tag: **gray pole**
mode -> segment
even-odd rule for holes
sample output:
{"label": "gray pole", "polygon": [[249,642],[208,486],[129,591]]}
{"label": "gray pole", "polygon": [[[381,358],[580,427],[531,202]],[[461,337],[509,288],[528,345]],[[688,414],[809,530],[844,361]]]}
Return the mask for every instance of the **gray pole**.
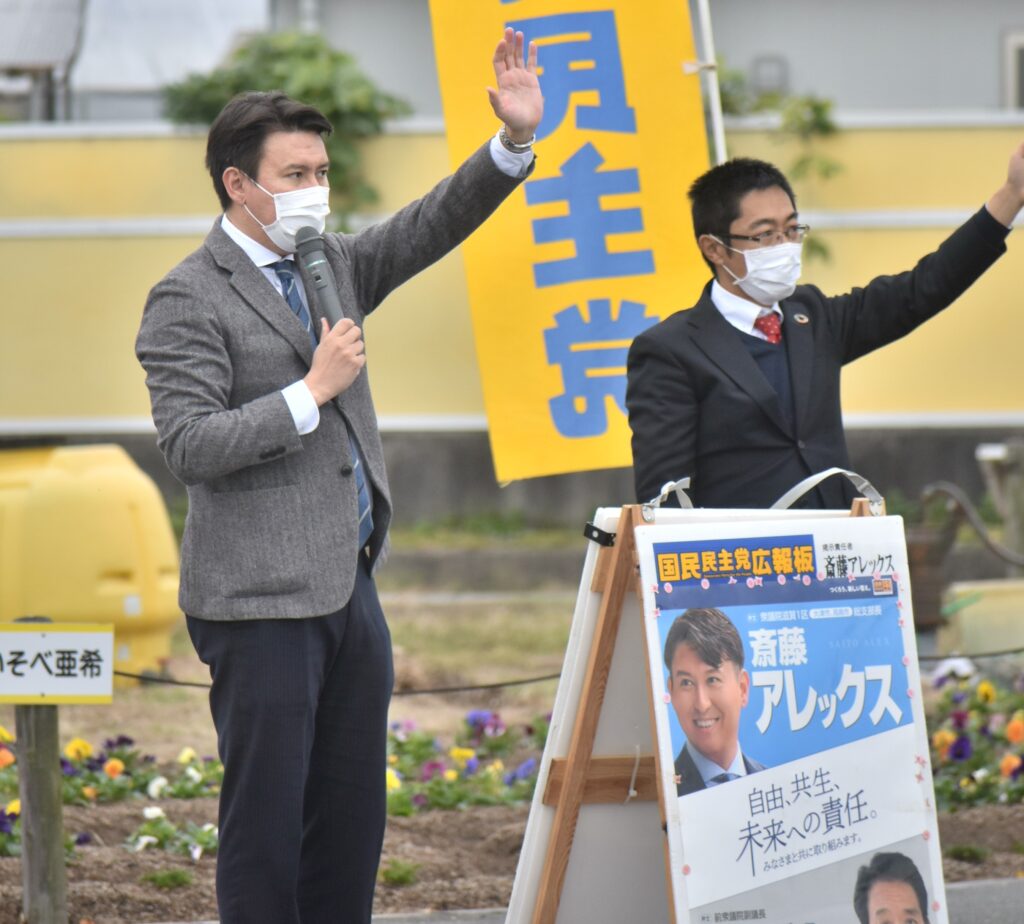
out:
{"label": "gray pole", "polygon": [[68,919],[59,751],[58,711],[56,706],[19,705],[15,707],[16,738],[21,806],[23,903],[24,924],[66,924]]}

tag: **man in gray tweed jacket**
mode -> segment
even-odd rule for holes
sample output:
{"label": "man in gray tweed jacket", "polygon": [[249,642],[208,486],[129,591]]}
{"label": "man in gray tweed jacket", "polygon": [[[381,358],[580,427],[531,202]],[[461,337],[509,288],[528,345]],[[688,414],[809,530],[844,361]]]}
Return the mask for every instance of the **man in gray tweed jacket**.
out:
{"label": "man in gray tweed jacket", "polygon": [[137,355],[146,372],[159,445],[172,472],[188,486],[189,508],[181,550],[181,604],[196,651],[212,673],[210,703],[226,774],[221,794],[217,892],[221,924],[369,922],[385,821],[386,724],[393,677],[390,638],[371,575],[386,539],[391,510],[387,480],[365,363],[361,325],[390,291],[458,245],[513,191],[532,167],[532,139],[543,110],[533,45],[525,57],[523,35],[507,30],[493,57],[497,87],[488,91],[502,130],[430,193],[380,224],[354,235],[326,234],[323,239],[345,317],[332,327],[326,321],[314,286],[293,260],[296,228],[321,224],[327,210],[325,136],[332,128],[322,114],[279,93],[249,93],[231,100],[210,128],[206,161],[224,210],[202,246],[171,271],[149,294],[137,342]]}

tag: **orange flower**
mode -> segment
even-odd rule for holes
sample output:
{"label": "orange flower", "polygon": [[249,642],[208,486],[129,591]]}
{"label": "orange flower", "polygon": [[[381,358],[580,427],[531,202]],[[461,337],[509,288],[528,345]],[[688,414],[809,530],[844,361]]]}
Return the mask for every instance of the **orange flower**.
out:
{"label": "orange flower", "polygon": [[1009,753],[1002,758],[999,765],[1002,777],[1010,777],[1024,762],[1021,757],[1015,754]]}
{"label": "orange flower", "polygon": [[83,786],[81,792],[84,798],[94,802],[98,794],[94,786]]}
{"label": "orange flower", "polygon": [[10,766],[15,763],[16,760],[14,755],[7,747],[0,746],[0,770]]}
{"label": "orange flower", "polygon": [[1016,715],[1011,721],[1007,723],[1005,730],[1006,737],[1009,742],[1015,744],[1021,743],[1024,739],[1024,719]]}
{"label": "orange flower", "polygon": [[938,753],[940,760],[946,760],[950,749],[957,737],[955,733],[948,729],[940,729],[932,735],[932,745]]}
{"label": "orange flower", "polygon": [[125,768],[124,762],[117,758],[109,758],[103,766],[104,773],[111,779],[115,779],[123,773]]}

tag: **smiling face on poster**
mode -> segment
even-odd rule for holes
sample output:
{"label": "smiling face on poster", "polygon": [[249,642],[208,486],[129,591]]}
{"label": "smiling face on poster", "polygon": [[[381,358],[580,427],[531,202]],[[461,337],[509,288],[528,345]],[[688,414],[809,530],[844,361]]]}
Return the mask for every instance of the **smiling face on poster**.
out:
{"label": "smiling face on poster", "polygon": [[[804,519],[793,518],[761,523],[719,522],[637,528],[648,650],[678,919],[702,923],[720,913],[762,914],[768,920],[788,920],[790,914],[818,924],[851,922],[853,881],[875,854],[898,849],[923,871],[931,895],[942,896],[942,879],[901,520],[896,517]],[[945,922],[938,897],[928,921]],[[850,888],[834,889],[840,869]],[[879,894],[899,888],[887,879]],[[799,902],[792,886],[801,880]]]}
{"label": "smiling face on poster", "polygon": [[744,668],[743,646],[736,628],[720,610],[712,608],[690,608],[671,623],[664,645],[664,659],[667,672],[667,685],[673,710],[686,741],[676,760],[679,796],[728,781],[763,767],[759,764],[753,766],[741,755],[738,735],[741,713],[749,700],[749,675]]}

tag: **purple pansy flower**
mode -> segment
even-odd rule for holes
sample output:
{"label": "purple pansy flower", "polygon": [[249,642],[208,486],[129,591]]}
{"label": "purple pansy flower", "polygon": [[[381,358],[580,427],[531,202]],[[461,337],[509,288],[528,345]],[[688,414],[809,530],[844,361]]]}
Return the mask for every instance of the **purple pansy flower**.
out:
{"label": "purple pansy flower", "polygon": [[949,755],[950,759],[957,761],[963,761],[969,759],[973,752],[973,750],[970,739],[967,735],[961,734],[954,742],[950,748]]}

